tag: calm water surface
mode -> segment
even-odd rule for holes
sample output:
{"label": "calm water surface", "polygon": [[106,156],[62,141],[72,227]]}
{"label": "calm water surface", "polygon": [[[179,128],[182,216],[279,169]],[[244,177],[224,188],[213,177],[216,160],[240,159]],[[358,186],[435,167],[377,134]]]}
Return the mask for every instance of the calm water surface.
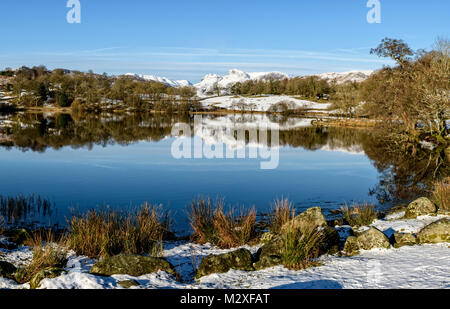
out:
{"label": "calm water surface", "polygon": [[[378,184],[380,174],[364,151],[362,143],[367,137],[367,132],[361,130],[343,129],[318,129],[307,126],[308,121],[301,119],[285,119],[281,122],[264,116],[237,119],[231,116],[205,120],[206,131],[226,126],[278,121],[281,126],[280,164],[276,170],[260,170],[260,159],[174,159],[171,154],[172,137],[170,131],[173,124],[180,121],[190,123],[192,119],[172,119],[168,120],[133,116],[116,116],[74,119],[67,115],[63,117],[39,114],[3,117],[0,153],[0,195],[30,194],[34,193],[48,198],[56,204],[58,210],[57,221],[64,222],[72,207],[81,210],[108,205],[122,207],[136,206],[146,201],[156,204],[163,204],[174,216],[176,230],[181,231],[187,228],[186,209],[192,199],[198,196],[223,197],[229,205],[254,206],[261,213],[269,212],[271,202],[278,197],[289,197],[299,210],[314,206],[321,206],[326,212],[341,207],[344,203],[361,202],[378,202],[369,192]],[[200,138],[194,133],[192,138]]]}

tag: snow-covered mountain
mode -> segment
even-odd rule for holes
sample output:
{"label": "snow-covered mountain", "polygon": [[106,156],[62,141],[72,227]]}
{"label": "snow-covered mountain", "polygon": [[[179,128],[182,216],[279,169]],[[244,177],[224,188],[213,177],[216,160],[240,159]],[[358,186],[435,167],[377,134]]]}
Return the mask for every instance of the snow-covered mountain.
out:
{"label": "snow-covered mountain", "polygon": [[[214,74],[208,74],[198,83],[194,85],[186,80],[173,80],[165,77],[161,77],[153,75],[144,75],[131,73],[125,74],[143,80],[159,82],[172,87],[194,86],[197,90],[198,97],[204,97],[216,92],[218,87],[220,89],[222,94],[229,94],[231,87],[239,82],[244,82],[252,80],[258,81],[279,80],[289,78],[289,75],[281,72],[246,72],[236,69],[231,69],[226,76]],[[351,71],[349,72],[335,73],[337,72],[326,73],[315,75],[330,81],[335,81],[338,85],[349,81],[361,82],[368,78],[374,71]]]}
{"label": "snow-covered mountain", "polygon": [[342,84],[350,81],[351,82],[361,82],[365,80],[370,77],[370,75],[375,71],[371,71],[367,70],[368,71],[355,71],[343,72],[339,73],[333,72],[320,74],[316,75],[323,79],[325,79],[329,81],[334,81],[338,84]]}
{"label": "snow-covered mountain", "polygon": [[200,83],[194,85],[197,89],[199,96],[204,96],[215,91],[217,87],[221,89],[222,92],[228,92],[233,85],[239,82],[244,82],[252,80],[260,80],[264,81],[271,80],[278,80],[288,78],[290,77],[287,74],[279,72],[258,72],[248,73],[237,69],[229,70],[228,75],[222,76],[215,74],[209,74],[204,77]]}
{"label": "snow-covered mountain", "polygon": [[160,77],[155,75],[144,75],[131,73],[127,73],[126,76],[131,76],[147,81],[152,81],[159,82],[171,87],[181,87],[190,86],[192,85],[189,81],[185,80],[172,80],[168,78],[164,77]]}

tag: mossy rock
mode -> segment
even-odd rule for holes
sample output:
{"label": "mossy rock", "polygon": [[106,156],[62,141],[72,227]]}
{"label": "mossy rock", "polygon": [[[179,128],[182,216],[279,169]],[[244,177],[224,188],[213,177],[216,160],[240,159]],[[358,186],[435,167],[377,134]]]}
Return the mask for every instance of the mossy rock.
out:
{"label": "mossy rock", "polygon": [[132,287],[135,287],[140,286],[140,283],[135,280],[126,280],[118,282],[118,285],[122,287],[123,288],[128,289]]}
{"label": "mossy rock", "polygon": [[406,219],[415,219],[420,216],[432,214],[436,214],[437,210],[436,206],[427,198],[423,197],[416,200],[409,204],[406,211],[405,216]]}
{"label": "mossy rock", "polygon": [[370,229],[364,232],[360,235],[357,237],[358,245],[360,250],[369,250],[377,248],[384,248],[389,249],[390,247],[389,238],[388,240],[387,236],[377,229],[372,227]]}
{"label": "mossy rock", "polygon": [[65,272],[62,268],[51,267],[40,271],[35,275],[33,277],[30,281],[30,288],[33,289],[38,289],[40,286],[42,280],[47,279],[51,279],[56,278],[60,276]]}
{"label": "mossy rock", "polygon": [[321,237],[319,254],[334,254],[338,252],[339,252],[339,250],[340,236],[338,232],[335,228],[327,226],[320,231]]}
{"label": "mossy rock", "polygon": [[380,231],[372,227],[370,229],[362,233],[358,236],[349,236],[346,241],[343,251],[345,255],[349,256],[353,256],[359,254],[361,250],[369,250],[377,248],[384,248],[389,249],[390,247],[389,239]]}
{"label": "mossy rock", "polygon": [[278,235],[278,234],[271,232],[265,232],[267,233],[263,233],[260,238],[260,242],[263,243],[267,243],[271,241],[277,237]]}
{"label": "mossy rock", "polygon": [[137,277],[148,274],[154,273],[159,271],[163,271],[176,276],[176,272],[174,268],[169,262],[162,258],[149,257],[145,256],[120,254],[115,256],[106,258],[94,264],[90,270],[90,274],[102,276],[109,276],[121,274]]}
{"label": "mossy rock", "polygon": [[351,228],[351,233],[352,235],[357,237],[361,235],[365,232],[367,231],[367,229],[363,229],[360,227],[359,227],[356,226]]}
{"label": "mossy rock", "polygon": [[324,216],[320,207],[315,207],[309,209],[297,216],[291,221],[284,224],[281,229],[282,234],[289,230],[293,228],[303,230],[306,226],[306,228],[313,227],[323,227],[327,226],[327,222],[325,216]]}
{"label": "mossy rock", "polygon": [[4,261],[0,261],[0,277],[4,277],[9,279],[13,279],[14,281],[14,275],[17,270],[17,268],[12,264]]}
{"label": "mossy rock", "polygon": [[272,267],[277,266],[282,264],[282,260],[281,256],[277,255],[263,255],[265,256],[260,256],[259,260],[253,264],[253,266],[255,269],[256,270],[260,270]]}
{"label": "mossy rock", "polygon": [[344,254],[348,256],[351,256],[359,254],[359,245],[358,240],[356,236],[349,236],[346,241],[344,247]]}
{"label": "mossy rock", "polygon": [[429,225],[424,228],[417,234],[417,238],[418,242],[422,244],[427,243],[441,243],[450,242],[450,218],[444,218]]}
{"label": "mossy rock", "polygon": [[240,249],[235,251],[219,255],[211,255],[203,258],[197,273],[196,278],[201,278],[201,277],[216,273],[225,273],[232,269],[239,270],[250,271],[254,271],[252,256],[250,251],[246,249]]}
{"label": "mossy rock", "polygon": [[394,247],[397,248],[399,248],[405,246],[412,246],[417,244],[417,239],[413,234],[409,233],[399,233],[397,232],[392,235],[392,242],[394,243]]}
{"label": "mossy rock", "polygon": [[28,231],[24,229],[14,229],[12,230],[6,231],[4,234],[4,236],[8,238],[8,241],[12,242],[18,245],[23,245],[24,242],[31,237]]}

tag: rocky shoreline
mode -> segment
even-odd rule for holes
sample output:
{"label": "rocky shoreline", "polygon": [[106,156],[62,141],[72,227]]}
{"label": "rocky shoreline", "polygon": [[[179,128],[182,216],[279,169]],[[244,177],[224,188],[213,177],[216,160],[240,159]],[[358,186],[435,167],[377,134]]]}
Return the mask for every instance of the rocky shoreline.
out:
{"label": "rocky shoreline", "polygon": [[[40,271],[26,284],[17,284],[18,269],[33,258],[31,249],[22,245],[26,231],[22,230],[6,233],[7,237],[0,238],[0,288],[22,289],[32,288],[93,288],[91,284],[83,284],[83,280],[97,282],[94,288],[132,288],[172,287],[183,288],[206,287],[204,283],[221,276],[228,276],[235,272],[241,277],[264,275],[288,271],[283,265],[283,247],[286,241],[286,235],[283,230],[289,228],[287,223],[281,229],[280,233],[268,232],[260,236],[260,244],[227,250],[221,250],[209,244],[198,245],[183,241],[164,243],[163,257],[154,257],[122,254],[98,260],[77,256],[70,251],[64,266],[48,268]],[[300,276],[329,267],[329,259],[341,262],[350,261],[355,257],[381,252],[388,256],[409,247],[416,252],[439,249],[445,256],[449,255],[450,231],[450,212],[438,209],[428,198],[420,198],[406,207],[395,209],[383,219],[376,219],[372,224],[364,226],[334,225],[326,221],[320,207],[312,208],[295,217],[289,225],[301,230],[308,226],[314,225],[320,233],[322,240],[318,248],[320,255],[314,267],[290,272]],[[450,271],[450,263],[441,264],[443,273]],[[210,286],[206,286],[211,288],[218,286],[216,282]],[[450,278],[446,277],[447,285]],[[338,220],[334,223],[343,223]],[[334,273],[329,275],[337,277]]]}

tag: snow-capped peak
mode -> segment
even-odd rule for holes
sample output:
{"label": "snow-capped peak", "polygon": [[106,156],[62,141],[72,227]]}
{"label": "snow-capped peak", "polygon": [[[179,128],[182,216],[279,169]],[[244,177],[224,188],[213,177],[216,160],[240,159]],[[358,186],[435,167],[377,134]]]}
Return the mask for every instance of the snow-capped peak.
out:
{"label": "snow-capped peak", "polygon": [[258,72],[248,73],[238,69],[233,69],[228,72],[228,74],[222,77],[222,76],[215,74],[209,74],[204,77],[200,83],[193,85],[197,88],[199,96],[204,96],[215,91],[219,88],[223,92],[227,93],[233,85],[240,82],[241,83],[252,80],[261,80],[265,81],[270,80],[278,80],[288,78],[290,77],[287,74],[279,72]]}
{"label": "snow-capped peak", "polygon": [[370,77],[370,75],[375,71],[367,70],[365,71],[355,71],[343,72],[339,73],[337,72],[333,72],[318,74],[319,78],[325,79],[329,81],[334,81],[338,84],[342,84],[348,82],[361,82],[365,80]]}
{"label": "snow-capped peak", "polygon": [[165,77],[161,77],[154,75],[146,75],[131,73],[127,73],[126,76],[131,76],[147,81],[152,81],[159,82],[171,87],[181,87],[190,86],[192,85],[189,81],[185,80],[173,80]]}

